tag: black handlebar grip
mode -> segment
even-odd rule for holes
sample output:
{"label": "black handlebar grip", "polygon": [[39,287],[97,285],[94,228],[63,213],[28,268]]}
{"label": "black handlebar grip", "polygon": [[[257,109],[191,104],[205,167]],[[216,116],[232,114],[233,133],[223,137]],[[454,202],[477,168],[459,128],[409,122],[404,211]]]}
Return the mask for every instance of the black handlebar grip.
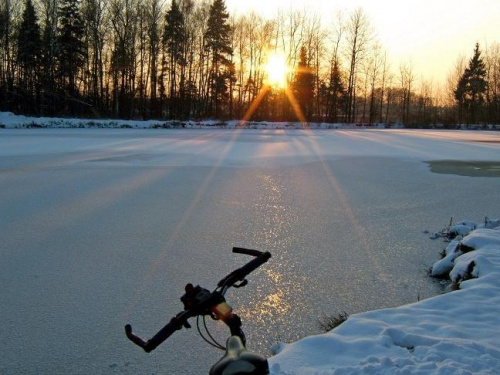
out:
{"label": "black handlebar grip", "polygon": [[127,338],[135,344],[142,348],[147,352],[151,350],[148,351],[148,343],[136,335],[132,332],[132,328],[130,324],[126,324],[128,325],[125,325],[125,331]]}
{"label": "black handlebar grip", "polygon": [[182,329],[182,323],[178,319],[174,318],[153,337],[149,340],[145,341],[136,335],[132,332],[132,328],[129,324],[125,326],[125,331],[128,338],[134,343],[144,349],[145,352],[149,353],[155,349],[167,339],[176,331]]}
{"label": "black handlebar grip", "polygon": [[175,318],[173,318],[169,323],[158,332],[155,336],[148,340],[148,344],[151,352],[153,350],[162,343],[168,338],[176,331],[182,329],[182,323]]}
{"label": "black handlebar grip", "polygon": [[261,254],[256,258],[251,261],[236,271],[240,280],[245,278],[246,276],[265,263],[271,258],[271,253],[267,252],[262,253],[263,252],[260,252]]}
{"label": "black handlebar grip", "polygon": [[236,253],[249,255],[257,257],[258,257],[265,253],[260,251],[252,249],[248,249],[239,247],[233,247],[233,250],[232,248],[233,253]]}

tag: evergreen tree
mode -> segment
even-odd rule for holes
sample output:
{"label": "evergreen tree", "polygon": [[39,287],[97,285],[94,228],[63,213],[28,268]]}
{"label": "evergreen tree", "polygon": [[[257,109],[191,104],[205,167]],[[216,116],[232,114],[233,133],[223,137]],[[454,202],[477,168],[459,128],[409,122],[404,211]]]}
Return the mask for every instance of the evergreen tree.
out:
{"label": "evergreen tree", "polygon": [[173,0],[171,6],[165,17],[166,22],[163,37],[164,46],[167,53],[170,73],[170,100],[169,111],[171,117],[176,117],[182,110],[181,106],[177,105],[180,90],[184,92],[184,88],[177,88],[178,74],[178,68],[185,65],[184,56],[184,50],[186,38],[186,33],[184,17],[176,1]]}
{"label": "evergreen tree", "polygon": [[215,104],[215,116],[219,118],[221,106],[227,98],[228,79],[231,75],[229,71],[231,62],[229,57],[233,52],[230,41],[230,33],[231,29],[228,23],[229,14],[227,12],[224,0],[214,0],[210,8],[207,26],[207,30],[205,34],[205,48],[211,54],[210,87],[211,94],[209,100],[209,108],[211,109],[213,104]]}
{"label": "evergreen tree", "polygon": [[454,93],[459,109],[461,120],[465,114],[467,121],[474,124],[478,119],[479,113],[484,103],[488,84],[486,80],[486,69],[485,64],[481,57],[481,53],[478,42],[475,45],[474,54],[459,81],[456,89]]}
{"label": "evergreen tree", "polygon": [[157,101],[158,83],[158,59],[161,48],[161,43],[160,20],[162,12],[161,0],[150,0],[148,3],[147,24],[149,43],[148,54],[149,52],[149,64],[150,90],[150,108],[149,115],[157,118],[160,114]]}
{"label": "evergreen tree", "polygon": [[[0,36],[1,36],[0,43],[0,79],[2,79],[2,83],[0,100],[6,94],[13,91],[14,81],[14,74],[12,52],[13,48],[13,25],[15,24],[15,20],[13,16],[13,10],[11,5],[11,1],[7,0],[0,3],[0,25],[1,29]],[[8,97],[4,99],[9,99]]]}
{"label": "evergreen tree", "polygon": [[25,8],[22,17],[17,38],[17,60],[20,67],[19,82],[20,87],[25,91],[27,104],[30,104],[28,110],[35,109],[32,101],[36,94],[36,87],[38,83],[39,68],[41,53],[41,33],[37,17],[34,6],[31,0],[26,0]]}
{"label": "evergreen tree", "polygon": [[0,8],[0,47],[3,43],[3,39],[5,34],[5,29],[6,17],[5,10],[2,8]]}
{"label": "evergreen tree", "polygon": [[314,95],[315,76],[310,66],[306,48],[302,45],[300,52],[298,67],[293,87],[294,89],[294,93],[298,102],[302,109],[304,116],[309,120],[312,114],[312,106]]}
{"label": "evergreen tree", "polygon": [[329,121],[338,122],[340,114],[340,109],[345,107],[345,98],[346,92],[338,62],[338,60],[335,60],[331,69],[330,76],[327,93],[327,117]]}
{"label": "evergreen tree", "polygon": [[56,94],[56,71],[57,27],[57,6],[55,0],[45,2],[42,22],[43,26],[42,40],[41,73],[41,114],[48,115],[55,115],[60,107],[62,102]]}
{"label": "evergreen tree", "polygon": [[78,71],[84,64],[86,52],[85,45],[83,41],[84,33],[84,24],[80,14],[78,0],[61,0],[59,11],[58,46],[58,52],[59,70],[63,84],[67,86],[68,92],[72,95],[77,93],[76,79]]}

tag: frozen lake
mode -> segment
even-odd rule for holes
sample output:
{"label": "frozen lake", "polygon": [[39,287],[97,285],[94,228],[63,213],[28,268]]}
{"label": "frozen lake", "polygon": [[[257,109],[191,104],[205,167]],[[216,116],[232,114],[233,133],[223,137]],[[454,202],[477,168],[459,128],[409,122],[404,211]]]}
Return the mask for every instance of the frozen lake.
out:
{"label": "frozen lake", "polygon": [[[440,293],[440,287],[426,276],[427,268],[437,259],[442,243],[429,240],[423,230],[438,231],[452,218],[480,220],[485,216],[497,217],[500,204],[500,133],[390,130],[280,131],[252,130],[0,130],[0,333],[0,374],[73,374],[202,374],[221,356],[199,338],[194,329],[179,332],[149,356],[126,340],[122,325],[130,322],[138,334],[149,338],[183,308],[179,300],[187,281],[213,289],[220,278],[250,258],[231,254],[232,245],[271,251],[273,259],[250,277],[248,287],[228,293],[228,301],[242,318],[250,349],[269,354],[269,346],[279,340],[287,342],[319,332],[318,317],[344,311],[351,313],[402,305]],[[217,337],[224,342],[226,330],[216,323],[209,323]]]}

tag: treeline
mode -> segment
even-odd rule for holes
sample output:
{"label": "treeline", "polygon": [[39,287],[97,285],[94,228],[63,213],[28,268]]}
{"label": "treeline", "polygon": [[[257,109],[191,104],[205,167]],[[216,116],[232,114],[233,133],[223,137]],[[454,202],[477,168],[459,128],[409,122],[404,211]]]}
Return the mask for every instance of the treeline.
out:
{"label": "treeline", "polygon": [[[482,56],[478,45],[468,65],[464,59],[458,60],[456,68],[449,76],[446,87],[437,87],[416,75],[414,67],[408,63],[391,66],[388,56],[376,38],[376,34],[362,8],[339,16],[326,26],[319,18],[299,11],[278,12],[274,19],[266,19],[255,13],[238,16],[230,15],[223,0],[173,0],[166,4],[160,0],[4,0],[0,6],[0,109],[32,115],[137,118],[165,118],[176,119],[199,118],[241,118],[273,120],[297,120],[356,123],[399,123],[418,126],[437,124],[478,123],[500,123],[500,46],[495,44]],[[270,53],[282,53],[290,69],[287,74],[288,87],[268,86],[266,64]]]}

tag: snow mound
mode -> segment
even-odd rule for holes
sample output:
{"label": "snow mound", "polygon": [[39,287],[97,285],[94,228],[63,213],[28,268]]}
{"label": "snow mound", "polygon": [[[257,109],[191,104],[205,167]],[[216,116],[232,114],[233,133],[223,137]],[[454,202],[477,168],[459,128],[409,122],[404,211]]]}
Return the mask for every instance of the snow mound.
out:
{"label": "snow mound", "polygon": [[444,374],[500,374],[500,221],[485,220],[482,224],[466,221],[456,224],[472,228],[463,239],[451,242],[446,249],[445,258],[434,265],[433,269],[448,270],[451,279],[461,285],[459,290],[397,308],[368,312],[350,316],[346,322],[328,333],[303,339],[295,343],[280,346],[279,354],[269,360],[273,375],[317,374]]}
{"label": "snow mound", "polygon": [[284,122],[231,120],[227,121],[209,119],[180,121],[176,120],[126,120],[104,119],[63,118],[43,117],[33,117],[21,115],[16,115],[11,112],[0,112],[0,128],[9,128],[13,129],[30,128],[94,128],[117,129],[259,129],[274,130],[297,129],[346,129],[359,128],[382,129],[386,128],[386,124],[378,124],[374,125],[366,124],[356,124],[313,122]]}
{"label": "snow mound", "polygon": [[[286,122],[250,121],[233,120],[229,121],[213,120],[208,119],[204,120],[189,120],[185,121],[171,120],[124,120],[102,119],[63,118],[41,117],[32,117],[21,115],[16,115],[10,112],[0,112],[0,128],[94,128],[117,129],[211,129],[270,129],[274,130],[285,129],[331,129],[352,128],[357,126],[349,124]],[[367,125],[366,127],[373,128]]]}

